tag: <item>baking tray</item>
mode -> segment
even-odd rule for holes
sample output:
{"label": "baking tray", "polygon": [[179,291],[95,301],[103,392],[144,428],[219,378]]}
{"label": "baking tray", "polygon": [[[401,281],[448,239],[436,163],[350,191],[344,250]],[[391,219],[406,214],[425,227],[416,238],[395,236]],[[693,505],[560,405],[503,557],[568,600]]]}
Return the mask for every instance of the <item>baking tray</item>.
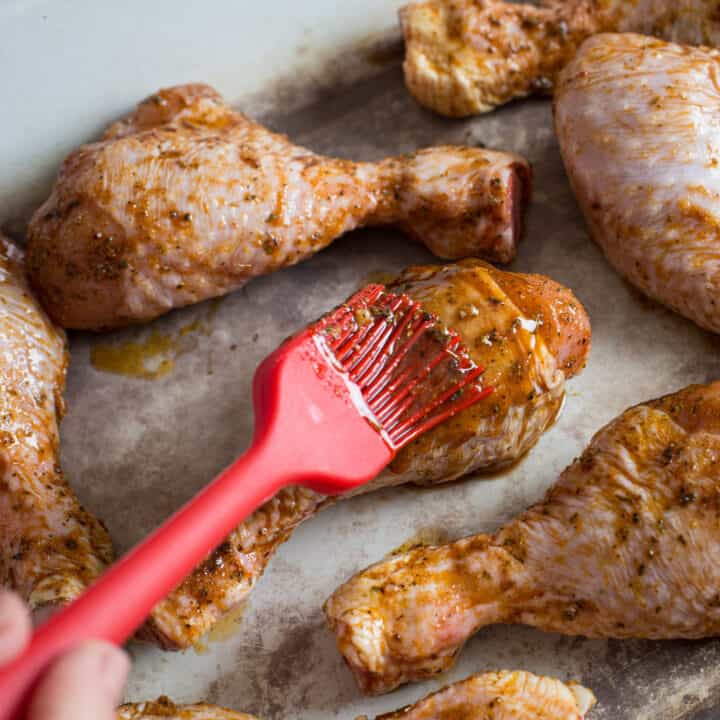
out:
{"label": "baking tray", "polygon": [[[526,237],[511,269],[544,273],[571,287],[590,311],[594,343],[587,370],[569,383],[565,412],[525,459],[505,474],[467,479],[444,487],[388,489],[335,505],[299,528],[277,554],[243,610],[224,623],[196,650],[171,654],[140,645],[131,646],[134,664],[126,699],[151,699],[162,693],[184,702],[202,698],[271,720],[348,718],[395,709],[449,682],[488,669],[515,668],[580,680],[598,695],[597,720],[716,720],[720,715],[720,642],[589,641],[510,626],[485,629],[469,642],[452,672],[372,700],[361,696],[324,625],[321,603],[348,576],[413,538],[435,536],[450,538],[492,530],[539,498],[600,427],[631,404],[718,376],[719,339],[642,297],[613,272],[590,240],[567,183],[553,132],[550,102],[533,99],[466,122],[442,119],[420,109],[404,89],[400,67],[401,47],[395,26],[395,2],[348,3],[341,19],[333,2],[312,3],[268,3],[287,20],[301,5],[328,12],[326,24],[296,28],[291,64],[285,43],[265,47],[266,64],[257,63],[258,44],[237,42],[232,52],[236,68],[253,59],[252,78],[242,83],[216,70],[229,60],[227,47],[218,50],[205,73],[202,58],[196,59],[194,75],[173,71],[167,57],[147,76],[124,76],[124,94],[103,105],[71,110],[82,120],[70,130],[67,121],[27,152],[36,164],[23,170],[18,189],[5,176],[0,183],[0,203],[6,228],[18,236],[30,208],[49,188],[49,166],[75,143],[93,136],[105,122],[158,85],[195,80],[210,80],[239,108],[316,151],[367,160],[443,143],[482,145],[524,154],[534,166],[535,188]],[[83,503],[106,522],[119,551],[127,550],[245,448],[252,431],[250,380],[256,364],[286,336],[340,301],[366,280],[413,263],[435,261],[424,248],[393,231],[371,229],[351,233],[308,262],[255,281],[230,296],[170,314],[150,325],[101,337],[73,333],[67,397],[69,410],[62,427],[62,462]],[[47,3],[10,3],[0,10],[0,17],[28,27],[55,19],[68,43],[76,34]],[[248,21],[244,38],[262,32],[263,23],[242,4],[211,2],[202,7],[229,12],[215,23]],[[145,4],[146,24],[161,23],[164,2]],[[21,43],[13,34],[1,60],[16,59]],[[112,58],[123,38],[123,29],[107,40]],[[132,376],[141,360],[152,379]],[[144,6],[134,0],[124,5],[130,15]],[[98,370],[97,363],[123,370],[130,375]],[[3,75],[2,83],[20,87],[18,79]],[[18,166],[19,150],[6,144]],[[75,14],[89,4],[73,2]],[[326,40],[337,26],[337,43]],[[139,28],[137,43],[151,31]],[[278,38],[267,24],[268,41]]]}

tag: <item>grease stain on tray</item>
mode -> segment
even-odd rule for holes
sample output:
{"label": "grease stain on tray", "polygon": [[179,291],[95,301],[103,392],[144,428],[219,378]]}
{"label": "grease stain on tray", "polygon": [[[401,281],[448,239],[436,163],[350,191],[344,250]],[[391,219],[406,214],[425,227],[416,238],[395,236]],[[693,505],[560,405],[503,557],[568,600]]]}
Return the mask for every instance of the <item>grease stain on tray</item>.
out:
{"label": "grease stain on tray", "polygon": [[242,623],[243,617],[248,605],[247,599],[224,615],[207,634],[205,640],[210,643],[222,642],[228,639],[237,633]]}
{"label": "grease stain on tray", "polygon": [[154,380],[165,376],[171,372],[174,366],[177,354],[176,339],[154,329],[150,334],[142,339],[128,341],[120,343],[97,343],[91,349],[90,359],[93,367],[97,370],[110,373],[149,380]]}
{"label": "grease stain on tray", "polygon": [[232,609],[225,613],[210,630],[209,632],[193,644],[193,648],[196,654],[201,655],[205,654],[210,651],[210,645],[227,641],[235,635],[239,630],[242,624],[243,617],[248,605],[247,599]]}
{"label": "grease stain on tray", "polygon": [[156,380],[166,376],[173,371],[177,359],[182,355],[197,348],[197,335],[207,336],[211,334],[219,300],[210,302],[210,308],[204,317],[199,317],[172,332],[164,332],[154,329],[149,332],[142,332],[137,338],[120,342],[97,342],[90,349],[90,360],[94,369],[98,371],[147,380]]}

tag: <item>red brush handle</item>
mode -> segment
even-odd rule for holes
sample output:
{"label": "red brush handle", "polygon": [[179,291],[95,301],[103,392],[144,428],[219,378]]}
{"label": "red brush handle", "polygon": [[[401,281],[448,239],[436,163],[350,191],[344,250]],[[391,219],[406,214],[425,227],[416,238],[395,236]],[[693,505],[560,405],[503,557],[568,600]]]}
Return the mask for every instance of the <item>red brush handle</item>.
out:
{"label": "red brush handle", "polygon": [[82,596],[52,617],[36,631],[26,651],[13,662],[0,669],[0,720],[23,720],[31,692],[43,672],[57,655],[87,639],[103,639],[119,645],[129,638],[158,603],[179,584],[241,521],[285,485],[307,483],[322,492],[339,492],[369,479],[390,461],[393,455],[378,433],[364,419],[338,382],[334,382],[326,362],[306,335],[289,342],[265,360],[256,373],[254,388],[256,435],[250,450],[197,496],[93,584]]}
{"label": "red brush handle", "polygon": [[[111,568],[77,600],[52,617],[35,632],[30,644],[23,654],[11,664],[0,669],[0,720],[23,719],[28,696],[40,675],[55,657],[81,642],[93,638],[121,644],[139,627],[152,609],[206,557],[208,549],[216,546],[246,517],[279,489],[287,478],[278,474],[277,461],[266,444],[254,447],[152,535]],[[249,478],[253,481],[243,483],[243,493],[236,492],[238,483]]]}

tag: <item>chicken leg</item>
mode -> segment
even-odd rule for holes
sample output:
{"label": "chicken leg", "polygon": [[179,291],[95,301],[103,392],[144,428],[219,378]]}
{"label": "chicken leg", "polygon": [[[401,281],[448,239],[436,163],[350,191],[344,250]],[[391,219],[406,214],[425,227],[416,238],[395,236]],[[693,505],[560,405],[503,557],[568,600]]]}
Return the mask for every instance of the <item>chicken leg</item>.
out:
{"label": "chicken leg", "polygon": [[229,108],[215,91],[204,85],[186,85],[164,90],[145,100],[129,118],[110,127],[101,142],[84,146],[66,158],[50,196],[30,221],[28,233],[28,264],[31,281],[51,316],[63,326],[98,330],[149,320],[172,309],[230,292],[251,278],[303,260],[356,226],[379,224],[395,225],[423,242],[436,254],[451,259],[478,255],[506,263],[513,258],[522,227],[522,215],[530,190],[530,170],[526,161],[515,155],[461,147],[437,147],[377,163],[358,163],[319,156],[262,127]]}
{"label": "chicken leg", "polygon": [[694,45],[720,45],[720,18],[715,0],[543,0],[539,5],[487,0],[429,0],[410,4],[402,9],[400,15],[406,44],[405,77],[408,88],[421,104],[443,115],[460,117],[488,111],[515,98],[552,91],[558,73],[572,58],[583,41],[593,34],[610,31],[642,33]]}
{"label": "chicken leg", "polygon": [[155,701],[135,703],[128,703],[118,708],[116,720],[258,720],[252,716],[242,713],[235,712],[215,705],[204,703],[189,705],[177,705],[164,696]]}
{"label": "chicken leg", "polygon": [[[480,470],[492,470],[515,461],[530,449],[554,420],[564,400],[564,381],[583,368],[590,346],[590,328],[586,312],[570,291],[546,277],[502,272],[481,261],[468,260],[444,267],[416,267],[405,270],[389,287],[395,292],[405,292],[460,333],[475,362],[486,368],[482,381],[495,387],[494,395],[433,430],[402,451],[391,466],[361,492],[400,483],[437,484]],[[274,497],[245,522],[191,576],[155,610],[142,635],[168,648],[184,648],[199,639],[223,614],[245,600],[277,548],[289,537],[294,528],[333,500],[302,488],[287,488]]]}
{"label": "chicken leg", "polygon": [[63,393],[67,360],[66,340],[63,332],[54,327],[32,296],[25,280],[22,253],[0,235],[0,435],[0,584],[17,591],[33,610],[61,605],[73,599],[99,575],[112,558],[110,539],[104,527],[81,507],[64,477],[59,465],[58,422],[64,410]]}
{"label": "chicken leg", "polygon": [[[375,720],[496,720],[583,720],[595,703],[595,697],[591,691],[575,682],[565,683],[553,678],[537,676],[525,671],[501,671],[475,675],[448,686],[400,710],[378,716]],[[249,716],[204,703],[190,706],[178,706],[164,697],[155,702],[133,703],[119,707],[117,720],[229,720],[256,720]],[[368,720],[364,715],[359,720]]]}
{"label": "chicken leg", "polygon": [[402,683],[424,678],[449,668],[466,640],[481,627],[498,623],[522,623],[548,631],[599,638],[698,638],[720,634],[720,382],[705,386],[695,386],[630,409],[598,432],[580,458],[566,469],[544,500],[493,534],[472,536],[444,546],[418,549],[368,568],[340,587],[326,603],[325,612],[340,649],[364,692],[385,693]]}
{"label": "chicken leg", "polygon": [[634,34],[602,34],[587,41],[560,77],[555,106],[556,129],[568,175],[593,237],[615,269],[645,293],[713,332],[720,332],[720,128],[717,117],[720,112],[720,51],[682,46]]}
{"label": "chicken leg", "polygon": [[446,687],[400,710],[378,716],[376,720],[583,720],[596,701],[592,692],[577,683],[571,682],[567,684],[553,678],[539,676],[523,671],[500,671],[475,675]]}

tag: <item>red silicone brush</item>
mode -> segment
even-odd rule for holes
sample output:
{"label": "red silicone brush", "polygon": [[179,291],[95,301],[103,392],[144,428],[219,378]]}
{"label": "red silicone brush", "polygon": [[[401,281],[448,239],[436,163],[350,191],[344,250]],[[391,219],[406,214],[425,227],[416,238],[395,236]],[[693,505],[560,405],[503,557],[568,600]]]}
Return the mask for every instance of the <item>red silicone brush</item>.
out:
{"label": "red silicone brush", "polygon": [[180,511],[102,576],[82,596],[48,620],[35,633],[27,650],[14,662],[0,669],[0,720],[22,720],[29,693],[44,669],[59,653],[87,639],[103,639],[119,644],[127,640],[161,599],[174,589],[240,522],[285,485],[304,485],[324,494],[344,493],[370,480],[391,461],[399,450],[419,435],[491,393],[477,382],[483,370],[472,361],[459,336],[405,295],[390,294],[382,285],[369,285],[333,312],[286,342],[261,363],[254,377],[255,435],[249,450]]}

